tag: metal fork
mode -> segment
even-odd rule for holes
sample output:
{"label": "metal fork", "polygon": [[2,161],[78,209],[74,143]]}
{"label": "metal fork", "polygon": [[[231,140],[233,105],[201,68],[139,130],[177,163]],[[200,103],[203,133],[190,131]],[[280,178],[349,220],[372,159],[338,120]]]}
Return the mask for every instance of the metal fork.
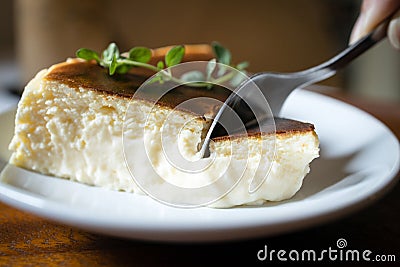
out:
{"label": "metal fork", "polygon": [[[283,105],[288,96],[296,89],[304,87],[324,80],[334,75],[338,70],[345,66],[377,43],[386,37],[387,30],[392,14],[387,17],[368,34],[357,42],[349,46],[344,50],[329,60],[319,65],[302,71],[291,73],[272,73],[268,72],[260,73],[251,76],[249,80],[238,87],[228,98],[224,103],[216,115],[213,121],[200,150],[201,155],[205,157],[209,155],[209,144],[210,140],[215,134],[215,130],[217,125],[222,119],[228,107],[234,108],[239,103],[244,101],[251,106],[257,106],[259,98],[254,96],[254,90],[246,90],[248,83],[255,83],[261,91],[268,103],[273,115],[278,116]],[[247,119],[243,122],[246,127],[250,127],[257,123],[257,120],[253,118]],[[234,110],[239,113],[242,111],[238,108]],[[243,118],[249,118],[247,115]]]}

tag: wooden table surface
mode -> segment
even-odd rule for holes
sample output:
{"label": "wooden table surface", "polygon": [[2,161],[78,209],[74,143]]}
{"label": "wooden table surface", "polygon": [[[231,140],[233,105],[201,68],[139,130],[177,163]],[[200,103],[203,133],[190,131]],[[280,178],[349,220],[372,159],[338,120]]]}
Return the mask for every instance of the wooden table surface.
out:
{"label": "wooden table surface", "polygon": [[[131,240],[125,240],[91,233],[52,222],[15,209],[4,204],[0,203],[0,266],[72,266],[181,266],[199,266],[235,263],[235,267],[240,263],[250,266],[258,263],[264,265],[270,262],[259,262],[256,253],[266,245],[272,249],[300,250],[305,249],[318,249],[331,247],[336,248],[336,241],[340,238],[345,238],[348,243],[348,248],[362,250],[368,249],[377,254],[395,255],[398,265],[400,261],[400,214],[400,187],[398,183],[392,190],[381,199],[364,209],[339,220],[308,229],[282,235],[266,238],[261,236],[257,239],[218,243],[194,244],[179,244],[147,242]],[[348,96],[335,94],[339,98],[370,112],[388,125],[399,138],[400,136],[400,105],[357,100]],[[387,266],[387,263],[378,263],[378,266]],[[350,267],[358,264],[349,262]]]}

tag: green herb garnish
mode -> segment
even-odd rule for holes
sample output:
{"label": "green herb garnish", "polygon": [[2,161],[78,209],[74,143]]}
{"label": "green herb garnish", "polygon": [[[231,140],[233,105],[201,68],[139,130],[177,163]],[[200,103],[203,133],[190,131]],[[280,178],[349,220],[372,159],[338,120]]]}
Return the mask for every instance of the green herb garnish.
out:
{"label": "green herb garnish", "polygon": [[206,70],[206,75],[199,71],[191,71],[183,74],[180,78],[172,77],[171,73],[163,70],[181,63],[185,53],[185,47],[182,45],[172,47],[165,55],[164,61],[159,61],[156,66],[149,64],[152,54],[150,49],[145,47],[135,47],[131,49],[126,53],[121,53],[115,43],[110,43],[108,47],[102,52],[101,56],[95,51],[85,48],[78,49],[75,55],[79,58],[87,60],[95,60],[101,66],[108,69],[110,75],[127,73],[133,67],[140,67],[149,69],[155,72],[160,72],[155,76],[151,82],[163,82],[168,80],[172,80],[179,83],[187,83],[191,86],[211,88],[212,84],[230,81],[232,86],[237,86],[243,79],[235,77],[233,72],[226,74],[227,68],[220,67],[217,74],[218,78],[213,79],[212,74],[216,68],[217,62],[230,66],[240,71],[244,72],[248,66],[248,62],[242,62],[236,65],[231,64],[231,52],[216,41],[211,44],[216,58],[209,61]]}

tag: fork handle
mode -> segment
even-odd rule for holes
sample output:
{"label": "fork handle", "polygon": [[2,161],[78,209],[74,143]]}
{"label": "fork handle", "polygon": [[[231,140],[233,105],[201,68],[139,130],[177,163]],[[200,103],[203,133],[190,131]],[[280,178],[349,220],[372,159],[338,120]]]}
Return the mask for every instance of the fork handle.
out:
{"label": "fork handle", "polygon": [[387,17],[372,31],[367,35],[358,41],[353,44],[349,46],[344,50],[332,58],[325,62],[315,67],[296,73],[300,76],[298,76],[302,82],[301,87],[305,87],[306,86],[326,79],[334,75],[337,70],[345,66],[353,60],[373,46],[386,37],[387,30],[393,13]]}

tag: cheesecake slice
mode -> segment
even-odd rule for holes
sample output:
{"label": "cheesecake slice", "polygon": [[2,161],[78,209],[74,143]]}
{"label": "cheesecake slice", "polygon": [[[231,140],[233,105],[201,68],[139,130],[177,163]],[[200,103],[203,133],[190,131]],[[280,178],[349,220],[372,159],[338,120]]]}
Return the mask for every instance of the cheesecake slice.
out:
{"label": "cheesecake slice", "polygon": [[[207,205],[213,207],[230,207],[240,205],[258,205],[268,201],[278,201],[290,198],[300,189],[304,177],[309,171],[309,163],[319,155],[318,140],[312,124],[284,119],[275,119],[276,131],[262,132],[250,129],[248,135],[218,136],[214,137],[210,147],[212,161],[204,171],[193,173],[183,171],[169,162],[163,151],[161,139],[166,138],[170,144],[177,147],[185,159],[191,160],[196,158],[205,135],[218,108],[207,104],[196,106],[191,111],[177,108],[180,103],[195,97],[211,97],[223,102],[231,92],[221,87],[214,87],[210,90],[180,86],[164,97],[154,106],[146,97],[131,99],[136,90],[147,78],[132,74],[110,76],[106,70],[92,62],[73,59],[41,71],[27,85],[19,103],[15,123],[15,133],[9,148],[13,152],[9,163],[34,171],[86,184],[117,190],[144,194],[143,189],[132,176],[139,169],[130,170],[130,161],[134,161],[133,165],[146,167],[140,163],[145,155],[150,158],[155,173],[170,183],[189,188],[213,182],[221,176],[232,177],[240,175],[241,179],[229,193]],[[269,169],[268,175],[256,192],[249,193],[250,182],[256,178],[260,169]],[[270,144],[274,143],[275,150],[258,150],[259,144]],[[138,143],[147,143],[150,148],[144,155]],[[129,146],[129,157],[124,156],[124,150]],[[231,148],[233,144],[240,149],[234,152]],[[126,114],[129,113],[129,121],[124,124]],[[244,145],[246,153],[239,152]],[[171,195],[171,201],[180,196]],[[168,128],[164,125],[168,117]],[[145,127],[146,135],[142,134]]]}

